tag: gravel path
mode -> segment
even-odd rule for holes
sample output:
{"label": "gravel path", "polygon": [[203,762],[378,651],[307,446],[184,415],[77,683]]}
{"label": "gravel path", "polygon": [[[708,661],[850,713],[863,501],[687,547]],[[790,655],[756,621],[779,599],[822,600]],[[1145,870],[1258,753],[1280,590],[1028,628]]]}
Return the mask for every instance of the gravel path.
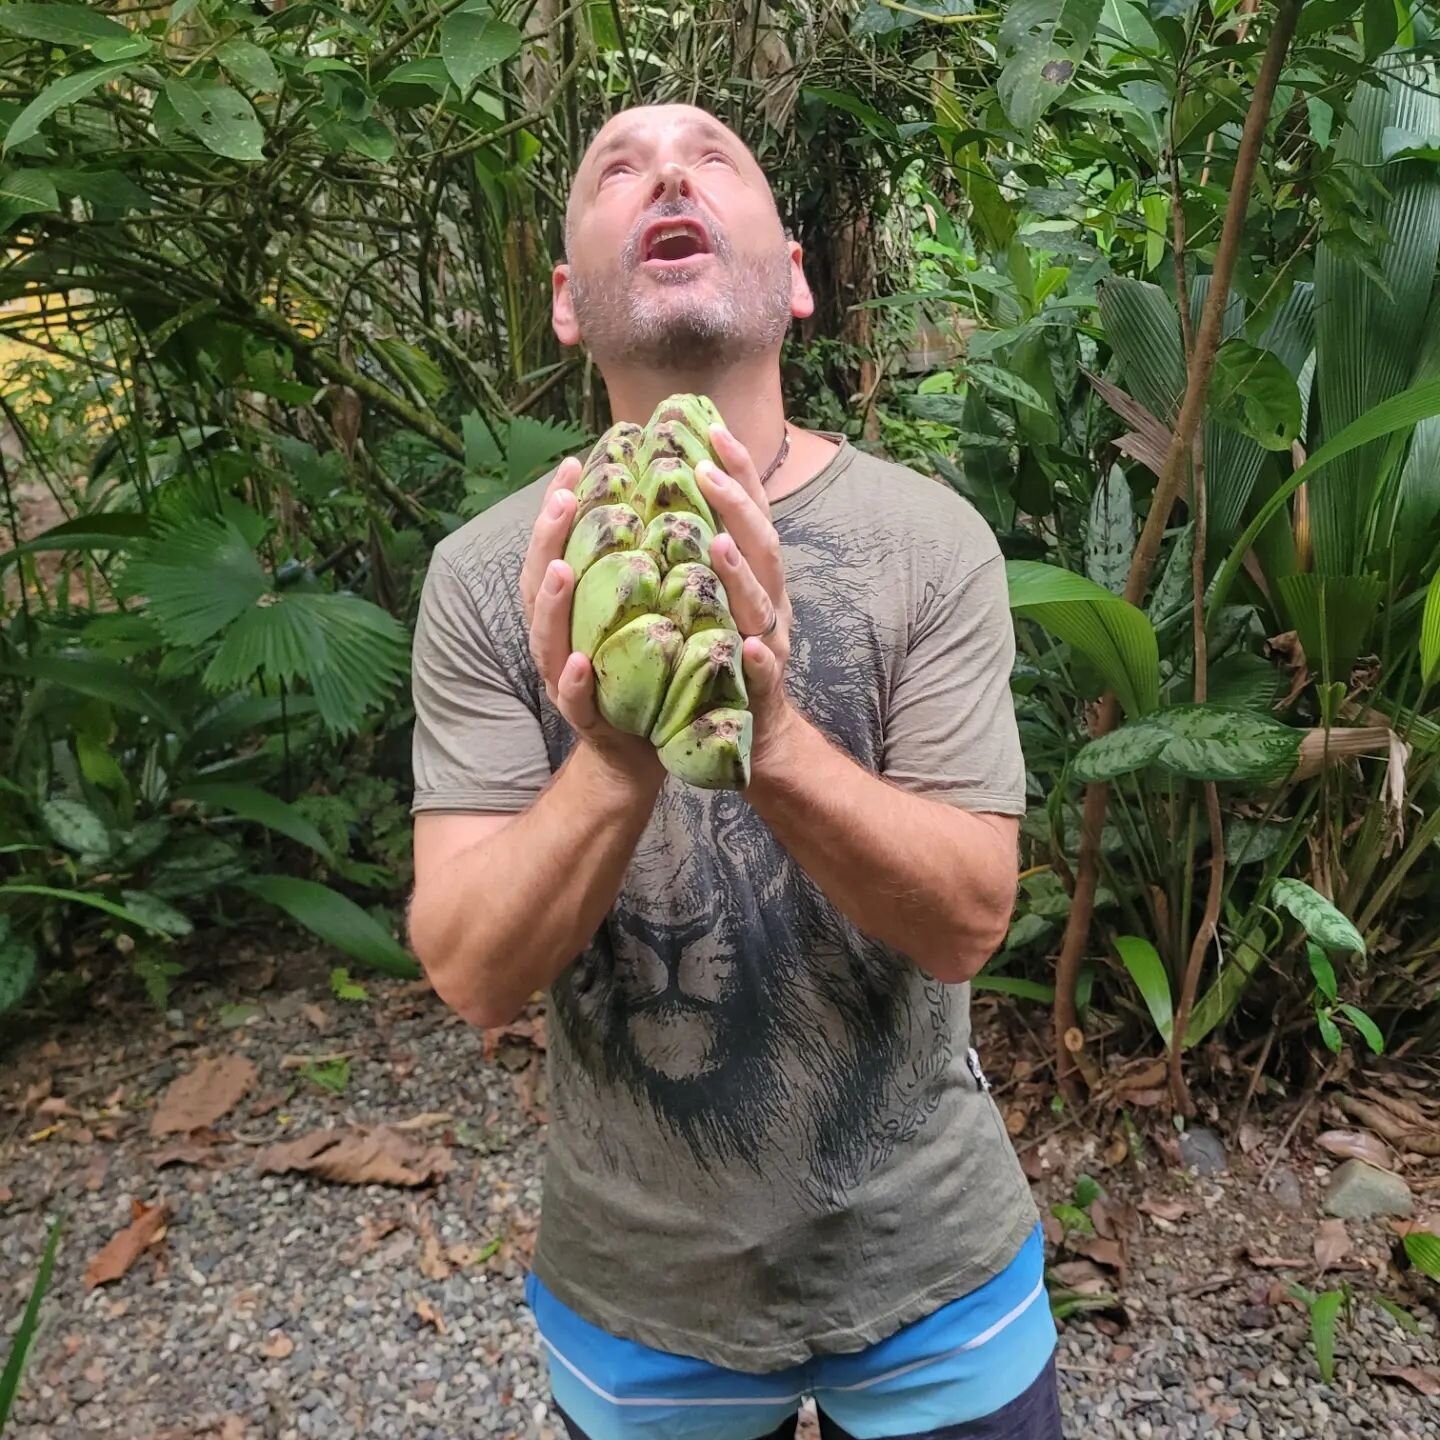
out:
{"label": "gravel path", "polygon": [[[7,1333],[14,1333],[53,1216],[67,1216],[55,1277],[6,1440],[175,1440],[362,1436],[557,1440],[521,1283],[539,1204],[543,1101],[532,1043],[521,1034],[490,1048],[431,997],[391,981],[369,982],[370,1002],[339,1002],[328,991],[326,957],[302,952],[272,963],[244,960],[212,988],[186,987],[166,1016],[125,1004],[99,1020],[30,1036],[6,1060],[0,1124],[0,1282]],[[1320,1290],[1345,1278],[1362,1294],[1375,1290],[1393,1232],[1351,1223],[1348,1269],[1317,1283],[1313,1269],[1267,1270],[1234,1259],[1244,1242],[1308,1261],[1320,1175],[1300,1165],[1291,1212],[1257,1197],[1248,1157],[1235,1156],[1229,1174],[1203,1181],[1155,1164],[1113,1187],[1183,1199],[1189,1212],[1172,1223],[1134,1216],[1119,1311],[1078,1315],[1064,1326],[1061,1361],[1071,1437],[1440,1437],[1440,1401],[1375,1371],[1398,1366],[1437,1372],[1437,1301],[1390,1272],[1383,1285],[1422,1321],[1412,1336],[1371,1303],[1357,1306],[1353,1328],[1340,1325],[1335,1382],[1320,1382],[1303,1313],[1271,1289],[1293,1279]],[[257,1173],[264,1146],[323,1127],[410,1122],[409,1143],[447,1149],[453,1165],[437,1182],[415,1186],[336,1184],[310,1175]],[[259,1084],[187,1149],[149,1132],[157,1099],[171,1081],[210,1055],[248,1056]],[[86,1266],[137,1210],[164,1200],[170,1211],[165,1231],[120,1279],[86,1288]],[[343,1053],[351,1068],[342,1094],[305,1075],[292,1057]],[[1093,1158],[1081,1150],[1036,1186],[1045,1208]],[[253,996],[253,1013],[224,1007],[237,994]],[[1034,1153],[1060,1154],[1059,1137]]]}

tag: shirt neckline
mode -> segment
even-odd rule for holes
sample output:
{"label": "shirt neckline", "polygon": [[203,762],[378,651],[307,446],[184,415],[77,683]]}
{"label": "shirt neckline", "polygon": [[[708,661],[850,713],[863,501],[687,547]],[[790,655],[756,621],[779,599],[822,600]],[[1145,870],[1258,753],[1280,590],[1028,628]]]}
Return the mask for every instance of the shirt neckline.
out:
{"label": "shirt neckline", "polygon": [[797,488],[771,503],[771,515],[774,520],[783,519],[818,496],[852,464],[857,451],[846,436],[838,432],[817,429],[810,432],[835,442],[838,447],[828,463]]}

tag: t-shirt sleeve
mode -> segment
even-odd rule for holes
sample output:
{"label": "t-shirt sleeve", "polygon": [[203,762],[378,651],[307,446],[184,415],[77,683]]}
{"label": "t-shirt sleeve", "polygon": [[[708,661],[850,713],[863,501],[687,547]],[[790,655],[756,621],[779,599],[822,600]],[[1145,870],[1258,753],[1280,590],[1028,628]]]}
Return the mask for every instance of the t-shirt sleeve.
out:
{"label": "t-shirt sleeve", "polygon": [[1010,687],[1015,644],[1003,558],[998,550],[945,591],[920,615],[891,696],[887,716],[883,774],[897,785],[967,809],[1017,816],[1025,814],[1025,772]]}
{"label": "t-shirt sleeve", "polygon": [[438,552],[432,558],[422,589],[412,647],[412,691],[415,716],[412,740],[413,796],[410,811],[445,810],[513,812],[526,808],[551,780],[551,769],[539,719],[520,679],[503,664],[473,594],[447,559]]}

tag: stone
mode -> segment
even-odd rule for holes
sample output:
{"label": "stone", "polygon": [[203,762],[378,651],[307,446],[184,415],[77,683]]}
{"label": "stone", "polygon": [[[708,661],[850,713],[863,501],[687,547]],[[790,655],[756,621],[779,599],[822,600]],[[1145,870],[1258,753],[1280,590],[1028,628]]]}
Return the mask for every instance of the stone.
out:
{"label": "stone", "polygon": [[1285,1167],[1276,1172],[1271,1187],[1271,1197],[1280,1208],[1290,1213],[1300,1213],[1304,1207],[1304,1201],[1298,1177],[1292,1169]]}
{"label": "stone", "polygon": [[1228,1159],[1224,1143],[1214,1131],[1205,1126],[1195,1126],[1181,1133],[1178,1142],[1182,1160],[1187,1167],[1202,1176],[1213,1176],[1226,1172],[1228,1168]]}
{"label": "stone", "polygon": [[1323,1205],[1326,1214],[1343,1218],[1364,1219],[1385,1216],[1407,1216],[1412,1214],[1414,1206],[1413,1196],[1406,1181],[1398,1175],[1378,1168],[1358,1159],[1349,1159],[1337,1168],[1330,1178]]}

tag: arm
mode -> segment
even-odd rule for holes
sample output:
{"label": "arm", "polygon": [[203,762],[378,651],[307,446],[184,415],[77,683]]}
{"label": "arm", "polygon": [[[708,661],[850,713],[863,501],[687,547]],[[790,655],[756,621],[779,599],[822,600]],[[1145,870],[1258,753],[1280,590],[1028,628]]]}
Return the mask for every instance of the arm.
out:
{"label": "arm", "polygon": [[867,934],[895,948],[939,980],[955,983],[974,977],[1005,938],[1016,892],[1018,821],[1010,816],[970,812],[906,791],[860,767],[787,703],[752,777],[748,799],[780,841],[836,908]]}
{"label": "arm", "polygon": [[726,525],[711,549],[744,641],[745,672],[756,720],[748,800],[831,903],[866,933],[904,954],[937,979],[954,984],[972,978],[1005,939],[1017,888],[1018,816],[1023,809],[1023,769],[1008,688],[1013,639],[998,548],[921,617],[889,705],[884,774],[874,775],[836,747],[794,707],[784,692],[791,615],[778,537],[770,521],[768,503],[745,449],[717,427],[711,436],[728,469],[724,474],[701,468],[702,485]]}
{"label": "arm", "polygon": [[[552,778],[537,721],[492,648],[473,599],[449,571],[438,567],[427,582],[415,646],[416,776],[425,793],[414,826],[415,884],[408,915],[410,944],[441,998],[472,1024],[486,1028],[511,1021],[533,992],[550,984],[589,943],[618,892],[663,781],[663,770],[649,742],[615,732],[595,714],[591,663],[568,647],[574,575],[560,558],[574,513],[578,461],[562,463],[547,491],[521,569],[520,589],[530,630],[530,650],[548,697],[577,734],[571,754]],[[483,813],[517,809],[512,799],[534,797],[514,814]]]}
{"label": "arm", "polygon": [[441,998],[471,1024],[484,1028],[509,1023],[535,991],[549,985],[588,944],[617,895],[632,854],[653,808],[659,786],[611,768],[591,746],[579,745],[535,803],[517,816],[429,814],[417,816],[414,837],[416,883],[408,927],[412,946]]}

